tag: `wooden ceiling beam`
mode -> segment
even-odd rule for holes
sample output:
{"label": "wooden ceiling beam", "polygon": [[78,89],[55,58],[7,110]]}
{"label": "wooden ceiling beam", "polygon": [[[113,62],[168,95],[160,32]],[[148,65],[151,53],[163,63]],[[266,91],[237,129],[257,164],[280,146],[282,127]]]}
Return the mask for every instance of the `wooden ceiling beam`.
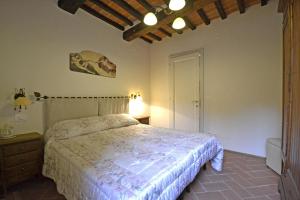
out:
{"label": "wooden ceiling beam", "polygon": [[227,15],[223,7],[221,0],[216,0],[215,3],[215,5],[219,14],[219,15],[223,20],[227,18]]}
{"label": "wooden ceiling beam", "polygon": [[241,14],[245,13],[246,9],[245,5],[245,1],[243,0],[237,0],[238,7]]}
{"label": "wooden ceiling beam", "polygon": [[182,30],[174,29],[174,31],[178,34],[183,34],[183,31]]}
{"label": "wooden ceiling beam", "polygon": [[118,5],[130,14],[138,19],[138,20],[143,21],[143,15],[130,5],[126,2],[123,0],[110,0],[112,1]]}
{"label": "wooden ceiling beam", "polygon": [[173,29],[177,34],[183,34],[183,30]]}
{"label": "wooden ceiling beam", "polygon": [[120,30],[124,31],[125,29],[125,28],[116,22],[112,20],[101,14],[95,10],[85,5],[81,5],[81,9],[85,10],[87,12],[92,15],[96,17],[113,26]]}
{"label": "wooden ceiling beam", "polygon": [[62,9],[72,14],[75,14],[78,9],[84,4],[85,0],[59,0],[58,2],[58,6]]}
{"label": "wooden ceiling beam", "polygon": [[[163,25],[165,25],[171,23],[178,17],[182,17],[187,15],[192,12],[196,11],[202,8],[210,3],[215,2],[215,0],[195,0],[191,1],[187,1],[187,3],[185,7],[179,11],[171,13],[173,14],[167,15],[162,11],[158,12],[156,16],[157,16],[158,22],[156,25],[152,26],[148,26],[143,23],[140,23],[131,28],[127,30],[123,33],[123,39],[129,41],[130,41],[141,36],[157,29]],[[115,1],[117,0],[112,0]]]}
{"label": "wooden ceiling beam", "polygon": [[151,4],[146,1],[148,0],[137,0],[139,4],[143,6],[147,11],[155,13],[155,9]]}
{"label": "wooden ceiling beam", "polygon": [[207,25],[211,24],[210,23],[210,19],[209,18],[203,9],[202,8],[197,11],[198,14],[201,18],[203,22]]}
{"label": "wooden ceiling beam", "polygon": [[188,27],[192,30],[195,30],[196,28],[196,26],[190,21],[188,17],[184,16],[183,18],[185,22],[187,27]]}
{"label": "wooden ceiling beam", "polygon": [[172,37],[172,34],[163,28],[159,28],[158,30],[169,37]]}
{"label": "wooden ceiling beam", "polygon": [[161,41],[162,39],[162,38],[150,32],[146,34],[148,35],[148,36],[158,41]]}
{"label": "wooden ceiling beam", "polygon": [[143,36],[140,37],[140,38],[148,43],[152,44],[153,43],[152,40],[149,39]]}
{"label": "wooden ceiling beam", "polygon": [[119,19],[127,24],[131,26],[133,25],[133,22],[123,15],[110,7],[104,3],[99,0],[89,0],[92,2],[102,9]]}
{"label": "wooden ceiling beam", "polygon": [[165,4],[168,5],[169,5],[170,0],[164,0]]}
{"label": "wooden ceiling beam", "polygon": [[268,4],[268,0],[261,0],[261,6],[264,6]]}

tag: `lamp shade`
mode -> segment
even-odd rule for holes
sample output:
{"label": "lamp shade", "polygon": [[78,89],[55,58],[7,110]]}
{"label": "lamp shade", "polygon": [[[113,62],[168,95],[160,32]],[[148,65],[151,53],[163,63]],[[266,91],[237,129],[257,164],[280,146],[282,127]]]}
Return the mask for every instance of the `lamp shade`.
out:
{"label": "lamp shade", "polygon": [[169,5],[169,9],[175,11],[181,10],[186,4],[185,0],[170,0]]}
{"label": "lamp shade", "polygon": [[129,114],[133,116],[141,116],[143,114],[144,110],[144,106],[143,99],[139,92],[138,93],[132,94],[131,93],[131,98],[129,104]]}
{"label": "lamp shade", "polygon": [[177,29],[177,30],[180,29],[184,28],[186,24],[183,18],[179,17],[177,18],[173,21],[172,28]]}
{"label": "lamp shade", "polygon": [[27,106],[31,104],[32,103],[28,98],[24,97],[20,97],[15,100],[15,105],[18,106]]}
{"label": "lamp shade", "polygon": [[146,14],[143,21],[144,21],[145,24],[151,26],[155,25],[157,22],[157,18],[154,13],[150,12]]}

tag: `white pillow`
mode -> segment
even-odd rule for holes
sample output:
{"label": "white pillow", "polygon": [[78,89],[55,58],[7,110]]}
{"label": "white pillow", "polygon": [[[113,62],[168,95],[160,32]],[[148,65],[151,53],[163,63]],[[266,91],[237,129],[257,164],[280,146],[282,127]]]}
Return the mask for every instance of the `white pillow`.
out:
{"label": "white pillow", "polygon": [[105,124],[109,127],[106,129],[115,128],[123,127],[127,126],[139,124],[139,121],[138,121],[134,118],[128,114],[107,114],[109,115],[105,115],[98,117],[102,119],[100,120],[105,122]]}
{"label": "white pillow", "polygon": [[56,139],[65,139],[86,134],[94,132],[99,131],[115,128],[118,128],[138,124],[139,122],[128,114],[109,114],[109,115],[89,117],[62,121],[55,123],[51,128],[47,130],[44,137],[46,142],[50,137],[54,137]]}

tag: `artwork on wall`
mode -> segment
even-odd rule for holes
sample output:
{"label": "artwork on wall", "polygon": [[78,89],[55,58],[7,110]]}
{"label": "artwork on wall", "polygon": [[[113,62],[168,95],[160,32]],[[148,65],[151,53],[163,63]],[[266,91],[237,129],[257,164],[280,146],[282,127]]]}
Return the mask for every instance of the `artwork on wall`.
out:
{"label": "artwork on wall", "polygon": [[91,51],[89,51],[85,50],[87,51],[82,51],[79,53],[70,53],[70,70],[72,71],[91,74],[97,75],[114,78],[116,77],[116,65],[109,60],[108,58],[101,54]]}

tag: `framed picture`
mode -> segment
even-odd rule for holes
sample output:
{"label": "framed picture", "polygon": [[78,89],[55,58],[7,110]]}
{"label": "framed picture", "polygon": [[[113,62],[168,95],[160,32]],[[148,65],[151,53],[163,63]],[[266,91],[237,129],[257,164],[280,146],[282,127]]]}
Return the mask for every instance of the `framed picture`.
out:
{"label": "framed picture", "polygon": [[70,70],[72,71],[84,73],[91,74],[108,77],[113,78],[117,77],[116,76],[116,65],[110,61],[107,57],[99,53],[93,52],[94,51],[89,51],[85,50],[87,51],[82,51],[79,53],[70,53]]}

